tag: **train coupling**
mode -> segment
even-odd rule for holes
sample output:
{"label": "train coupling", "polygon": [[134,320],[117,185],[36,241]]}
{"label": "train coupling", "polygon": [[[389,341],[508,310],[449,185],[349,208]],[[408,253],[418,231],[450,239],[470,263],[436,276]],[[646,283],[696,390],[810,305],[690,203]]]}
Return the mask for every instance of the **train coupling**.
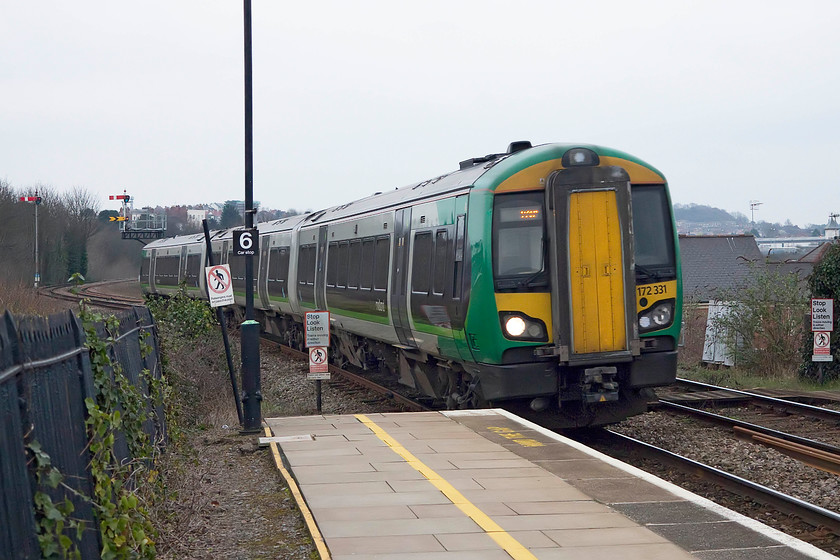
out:
{"label": "train coupling", "polygon": [[618,390],[618,382],[616,381],[617,369],[615,366],[603,366],[599,367],[585,368],[582,382],[583,398],[585,402],[589,403],[617,401],[619,397]]}

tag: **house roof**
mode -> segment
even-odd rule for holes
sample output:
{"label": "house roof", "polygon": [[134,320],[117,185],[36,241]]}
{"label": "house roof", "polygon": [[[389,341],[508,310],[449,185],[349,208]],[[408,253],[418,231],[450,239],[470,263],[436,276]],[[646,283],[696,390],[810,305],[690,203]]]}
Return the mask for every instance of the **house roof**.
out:
{"label": "house roof", "polygon": [[827,240],[795,260],[801,263],[810,263],[815,264],[821,261],[827,251],[832,244],[832,240]]}
{"label": "house roof", "polygon": [[721,291],[733,290],[742,285],[749,274],[751,266],[764,268],[764,258],[757,246],[753,235],[694,236],[679,235],[684,297],[703,302],[715,299],[715,295]]}

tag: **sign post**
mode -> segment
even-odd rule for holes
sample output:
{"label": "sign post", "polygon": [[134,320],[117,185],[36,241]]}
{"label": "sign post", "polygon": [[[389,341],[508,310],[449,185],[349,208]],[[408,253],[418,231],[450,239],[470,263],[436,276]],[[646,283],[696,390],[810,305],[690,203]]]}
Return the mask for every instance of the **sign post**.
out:
{"label": "sign post", "polygon": [[831,298],[811,298],[811,328],[813,336],[813,345],[812,362],[820,362],[818,369],[818,378],[821,383],[823,380],[823,367],[822,362],[833,362],[833,356],[831,353],[831,333],[833,330],[833,306],[834,300]]}
{"label": "sign post", "polygon": [[[230,346],[226,321],[224,313],[221,307],[216,307],[216,315],[219,323],[224,346],[225,352],[231,384],[240,426],[244,426],[244,415],[240,399],[240,395],[236,380],[236,376]],[[205,218],[202,222],[202,226],[204,233],[206,253],[206,265],[212,269],[215,265],[210,237],[210,233],[207,220]],[[210,290],[209,288],[210,284],[206,282],[205,287],[209,297]]]}
{"label": "sign post", "polygon": [[316,381],[316,404],[317,412],[321,414],[321,381],[330,379],[328,356],[328,349],[330,342],[330,323],[328,311],[305,312],[305,345],[309,350],[309,372],[306,379]]}

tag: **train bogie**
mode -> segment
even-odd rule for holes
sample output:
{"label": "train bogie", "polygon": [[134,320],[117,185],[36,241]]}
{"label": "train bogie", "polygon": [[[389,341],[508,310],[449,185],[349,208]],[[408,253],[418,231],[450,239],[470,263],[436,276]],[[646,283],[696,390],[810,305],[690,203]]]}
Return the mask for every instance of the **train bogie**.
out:
{"label": "train bogie", "polygon": [[[450,408],[497,404],[555,415],[558,425],[577,426],[614,422],[644,409],[648,389],[674,381],[681,308],[681,287],[675,230],[665,178],[654,168],[622,152],[593,146],[513,143],[507,152],[463,161],[458,171],[340,206],[259,226],[261,249],[255,269],[255,305],[264,328],[298,348],[302,342],[302,316],[307,310],[330,310],[334,360],[364,369],[377,368]],[[169,292],[182,280],[199,293],[204,279],[194,280],[198,261],[206,258],[203,241],[187,236],[147,245],[141,277],[149,291]],[[244,263],[231,254],[230,232],[214,232],[212,243],[217,262],[230,262],[238,305],[244,305]]]}

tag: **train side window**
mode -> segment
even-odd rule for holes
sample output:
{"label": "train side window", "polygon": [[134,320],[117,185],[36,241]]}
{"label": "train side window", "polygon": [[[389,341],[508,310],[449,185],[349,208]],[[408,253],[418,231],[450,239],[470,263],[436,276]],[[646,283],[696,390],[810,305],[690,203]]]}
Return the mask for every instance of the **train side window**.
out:
{"label": "train side window", "polygon": [[357,289],[359,286],[360,273],[361,255],[361,240],[351,240],[349,248],[349,261],[348,288],[353,289]]}
{"label": "train side window", "polygon": [[328,246],[327,275],[327,287],[335,287],[338,274],[338,242],[331,242]]}
{"label": "train side window", "polygon": [[315,267],[315,245],[306,245],[301,247],[298,259],[298,272],[299,284],[304,285],[314,285]]}
{"label": "train side window", "polygon": [[156,261],[156,282],[165,286],[176,286],[177,284],[178,257],[172,256],[159,256]]}
{"label": "train side window", "polygon": [[216,265],[220,264],[221,260],[221,251],[214,251],[213,253],[212,251],[213,259],[213,264]]}
{"label": "train side window", "polygon": [[430,286],[430,282],[432,247],[432,233],[429,231],[415,234],[412,263],[412,293],[428,294]]}
{"label": "train side window", "polygon": [[245,261],[246,257],[233,254],[229,254],[228,262],[230,266],[233,288],[234,291],[245,291]]}
{"label": "train side window", "polygon": [[338,273],[336,282],[336,286],[342,288],[346,287],[347,284],[348,270],[349,244],[346,240],[339,243],[338,258]]}
{"label": "train side window", "polygon": [[375,246],[374,271],[374,291],[387,291],[388,272],[390,265],[390,236],[381,236],[376,239]]}
{"label": "train side window", "polygon": [[314,285],[315,282],[316,268],[317,250],[315,245],[311,245],[308,249],[307,263],[306,276],[306,281],[307,285]]}
{"label": "train side window", "polygon": [[442,295],[445,293],[448,249],[447,240],[447,230],[437,230],[435,238],[434,257],[434,270],[433,293],[437,295]]}
{"label": "train side window", "polygon": [[361,270],[360,287],[364,290],[369,290],[372,288],[374,268],[374,239],[372,238],[362,239],[361,256]]}

